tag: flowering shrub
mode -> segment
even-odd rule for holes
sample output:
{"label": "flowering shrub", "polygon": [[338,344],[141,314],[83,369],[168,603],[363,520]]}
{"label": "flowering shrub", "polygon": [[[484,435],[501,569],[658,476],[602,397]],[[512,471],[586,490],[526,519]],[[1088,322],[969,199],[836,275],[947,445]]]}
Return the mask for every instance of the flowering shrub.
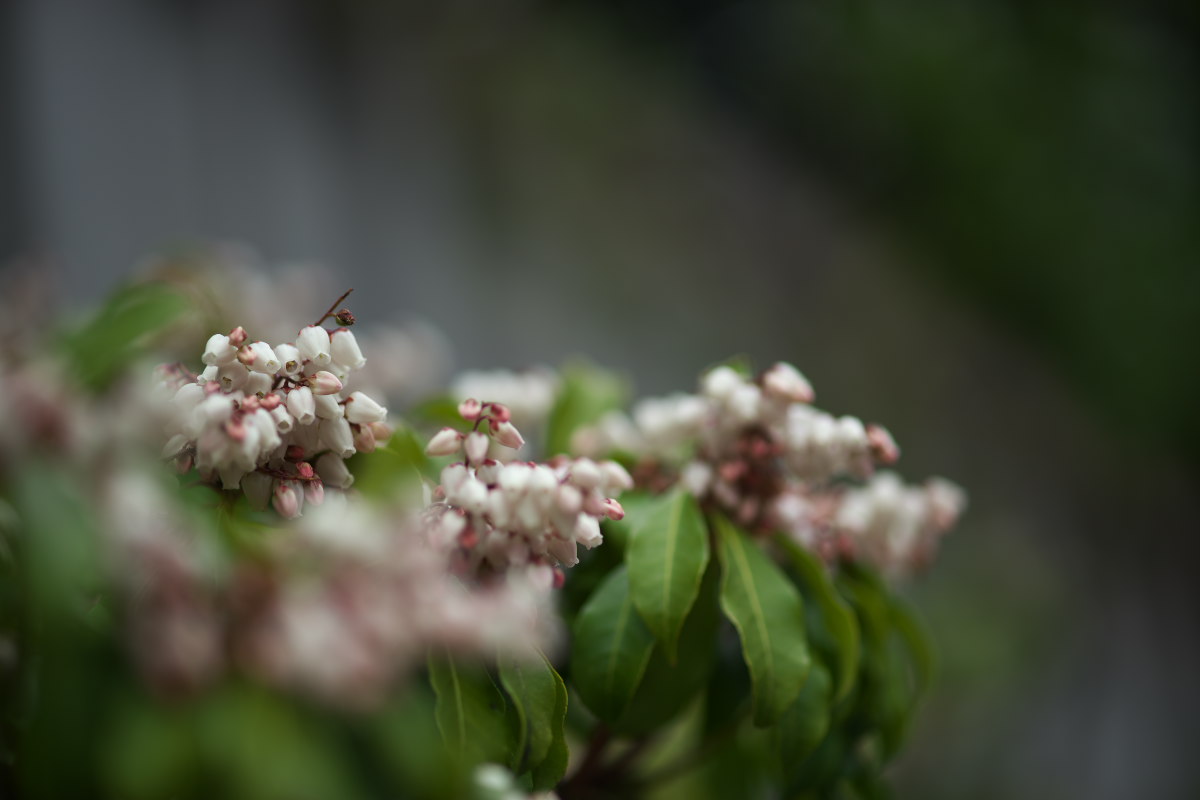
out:
{"label": "flowering shrub", "polygon": [[749,796],[876,797],[932,668],[921,626],[890,585],[927,566],[965,505],[963,491],[941,478],[911,487],[887,470],[900,452],[885,428],[816,410],[811,384],[784,362],[757,374],[732,363],[705,372],[697,393],[641,400],[626,413],[624,381],[592,366],[463,374],[446,392],[390,416],[377,387],[398,381],[388,353],[361,348],[342,295],[318,320],[277,345],[252,339],[256,319],[190,343],[150,381],[144,359],[196,334],[193,286],[177,278],[130,286],[88,323],[57,338],[52,350],[12,347],[0,352],[0,538],[0,672],[4,677],[0,789],[25,797],[482,797]]}

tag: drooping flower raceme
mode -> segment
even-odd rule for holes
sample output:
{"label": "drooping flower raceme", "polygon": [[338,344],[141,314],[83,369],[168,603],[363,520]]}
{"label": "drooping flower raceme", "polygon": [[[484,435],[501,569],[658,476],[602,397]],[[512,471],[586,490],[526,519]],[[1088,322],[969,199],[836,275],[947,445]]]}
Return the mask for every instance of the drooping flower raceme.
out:
{"label": "drooping flower raceme", "polygon": [[182,472],[196,466],[203,479],[219,483],[224,490],[243,490],[253,508],[264,510],[271,504],[283,518],[299,517],[305,504],[320,505],[326,489],[345,490],[354,482],[343,461],[358,451],[369,452],[391,435],[386,409],[364,392],[346,390],[351,373],[367,363],[352,332],[344,327],[331,332],[319,325],[309,325],[299,332],[295,341],[273,347],[263,341],[250,341],[244,328],[210,336],[202,357],[206,368],[196,376],[180,364],[162,368],[162,385],[171,395],[163,457],[175,459]]}
{"label": "drooping flower raceme", "polygon": [[518,449],[524,441],[510,420],[510,412],[504,405],[467,399],[459,405],[460,414],[476,428],[467,434],[447,427],[432,437],[427,450],[430,455],[462,458],[444,468],[425,515],[427,535],[434,545],[452,553],[458,573],[479,577],[520,569],[544,572],[555,566],[571,567],[578,562],[578,545],[590,549],[602,543],[601,519],[621,519],[625,513],[614,496],[634,485],[629,473],[616,462],[559,457],[545,463],[511,461],[505,464],[487,457],[492,440],[507,448]]}
{"label": "drooping flower raceme", "polygon": [[828,559],[853,556],[867,559],[889,572],[901,572],[928,559],[939,534],[949,529],[966,503],[964,493],[948,481],[933,478],[924,489],[905,488],[895,476],[878,476],[865,489],[848,492],[842,482],[871,480],[877,466],[892,464],[899,458],[899,450],[887,429],[849,416],[836,417],[812,406],[815,394],[808,380],[790,364],[779,363],[752,379],[724,365],[703,375],[699,393],[645,399],[634,405],[631,415],[611,411],[594,425],[576,431],[572,448],[586,454],[623,453],[634,460],[639,484],[656,491],[677,482],[706,504],[719,509],[753,532],[783,531]]}

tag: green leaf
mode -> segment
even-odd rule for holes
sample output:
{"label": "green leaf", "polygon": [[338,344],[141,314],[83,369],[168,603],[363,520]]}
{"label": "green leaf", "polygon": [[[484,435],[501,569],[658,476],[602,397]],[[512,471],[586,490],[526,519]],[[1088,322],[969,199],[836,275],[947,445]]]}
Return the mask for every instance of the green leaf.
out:
{"label": "green leaf", "polygon": [[419,797],[428,800],[458,800],[466,794],[469,770],[463,766],[461,755],[445,745],[435,720],[436,699],[429,686],[418,682],[411,682],[400,691],[389,696],[382,707],[368,718],[364,732],[367,736],[368,754],[381,770],[381,778],[387,785],[393,797]]}
{"label": "green leaf", "polygon": [[610,723],[618,720],[628,706],[642,679],[653,650],[655,639],[636,612],[629,590],[628,572],[621,566],[610,574],[583,607],[575,621],[571,661],[571,677],[584,703],[599,718]]}
{"label": "green leaf", "polygon": [[795,702],[784,712],[777,726],[777,744],[785,775],[792,775],[821,742],[829,729],[831,718],[832,682],[829,671],[819,662],[814,662],[808,678]]}
{"label": "green leaf", "polygon": [[484,670],[459,663],[447,654],[429,657],[430,682],[437,697],[435,716],[439,730],[447,744],[471,762],[510,763],[515,744],[509,722],[506,715],[507,708],[503,696]]}
{"label": "green leaf", "polygon": [[842,700],[853,687],[857,676],[861,654],[861,644],[859,627],[853,610],[837,591],[827,568],[807,550],[781,534],[775,540],[789,557],[792,566],[802,582],[803,586],[815,600],[826,627],[837,645],[837,684],[835,700]]}
{"label": "green leaf", "polygon": [[643,735],[654,731],[678,715],[704,688],[713,669],[717,654],[716,648],[720,619],[718,600],[719,574],[715,567],[706,571],[696,602],[683,627],[678,643],[678,658],[673,662],[667,658],[661,642],[657,643],[641,682],[627,711],[613,728],[619,732],[628,735]]}
{"label": "green leaf", "polygon": [[369,453],[356,453],[346,464],[355,477],[354,490],[372,498],[391,499],[404,492],[414,492],[419,502],[421,477],[433,479],[438,477],[436,469],[424,452],[424,446],[413,429],[403,424],[396,426],[395,432],[387,444]]}
{"label": "green leaf", "polygon": [[645,623],[661,643],[670,662],[675,663],[680,632],[696,598],[710,556],[707,532],[701,512],[694,498],[687,492],[678,489],[656,500],[651,506],[639,510],[639,518],[633,525],[627,555],[630,589],[636,607]]}
{"label": "green leaf", "polygon": [[500,681],[515,709],[517,725],[517,743],[511,765],[514,773],[520,774],[539,766],[545,759],[555,737],[562,737],[562,718],[555,721],[554,714],[557,698],[557,685],[561,681],[548,661],[540,656],[536,662],[502,656],[499,661],[499,673]]}
{"label": "green leaf", "polygon": [[893,626],[910,653],[914,669],[915,693],[918,697],[925,692],[932,682],[936,671],[936,661],[932,638],[925,626],[916,613],[906,602],[893,596],[891,607],[891,618]]}
{"label": "green leaf", "polygon": [[567,770],[569,759],[569,750],[564,731],[568,704],[568,690],[562,678],[547,661],[546,666],[554,681],[555,687],[555,699],[550,721],[552,737],[544,759],[532,770],[532,787],[534,791],[550,791],[561,781]]}
{"label": "green leaf", "polygon": [[721,515],[713,515],[712,520],[717,535],[722,566],[722,581],[720,599],[722,610],[738,630],[743,652],[752,680],[753,716],[756,725],[765,726],[774,723],[797,698],[808,674],[810,661],[805,632],[803,601],[795,586],[746,534]]}
{"label": "green leaf", "polygon": [[585,361],[578,361],[567,364],[561,371],[561,386],[557,400],[549,418],[546,443],[546,455],[570,452],[571,437],[578,428],[595,422],[607,411],[622,408],[629,392],[628,380],[612,371],[602,369]]}
{"label": "green leaf", "polygon": [[162,283],[149,282],[127,286],[117,291],[90,321],[64,339],[63,344],[73,367],[73,372],[90,389],[103,389],[120,371],[154,344],[155,337],[191,307],[187,298],[174,288]]}

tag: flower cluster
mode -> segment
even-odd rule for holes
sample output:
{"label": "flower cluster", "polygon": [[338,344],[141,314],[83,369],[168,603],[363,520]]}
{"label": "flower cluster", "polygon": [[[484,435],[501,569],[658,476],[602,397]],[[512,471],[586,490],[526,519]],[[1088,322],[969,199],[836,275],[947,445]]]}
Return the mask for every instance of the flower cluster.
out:
{"label": "flower cluster", "polygon": [[560,388],[560,382],[556,373],[544,366],[520,371],[500,370],[473,370],[460,373],[454,380],[450,388],[451,393],[459,402],[470,398],[487,397],[503,404],[509,409],[513,422],[529,430],[540,426],[547,420],[553,407]]}
{"label": "flower cluster", "polygon": [[614,496],[634,485],[630,474],[616,462],[558,457],[547,463],[515,462],[504,463],[487,457],[493,439],[503,447],[518,449],[524,441],[511,422],[508,407],[498,403],[484,403],[470,398],[460,403],[459,414],[476,428],[467,434],[446,427],[431,439],[426,452],[435,456],[458,456],[462,459],[445,467],[431,498],[435,501],[424,513],[431,542],[452,554],[458,573],[480,577],[522,568],[545,572],[555,564],[568,567],[578,563],[578,544],[590,549],[601,543],[600,519],[621,519],[625,513]]}
{"label": "flower cluster", "polygon": [[[849,416],[836,417],[812,406],[815,394],[808,380],[790,364],[780,363],[751,379],[724,365],[703,375],[699,394],[678,394],[639,401],[629,415],[612,411],[593,425],[575,433],[573,449],[592,455],[619,451],[637,461],[638,484],[657,490],[677,481],[697,497],[753,531],[783,530],[827,558],[861,557],[897,573],[922,562],[940,533],[949,530],[965,503],[963,492],[946,481],[934,479],[923,488],[906,488],[892,475],[873,476],[877,465],[895,463],[900,453],[887,429]],[[836,481],[873,479],[865,489],[846,492]]]}
{"label": "flower cluster", "polygon": [[218,568],[202,534],[158,482],[137,471],[121,471],[108,480],[104,497],[110,523],[105,527],[110,552],[127,596],[127,633],[134,660],[147,682],[165,695],[190,694],[231,672],[247,673],[269,684],[296,691],[335,705],[357,708],[375,706],[393,685],[424,660],[431,646],[466,653],[492,653],[501,646],[517,650],[548,642],[550,615],[541,606],[546,592],[519,576],[500,584],[469,590],[448,571],[446,555],[426,546],[411,514],[383,512],[357,496],[333,494],[290,528],[288,537],[275,538],[259,558],[231,569]]}
{"label": "flower cluster", "polygon": [[[342,326],[331,333],[319,323],[302,328],[294,342],[272,346],[262,341],[251,341],[243,327],[209,337],[203,356],[205,369],[197,376],[181,365],[161,367],[162,386],[171,394],[163,458],[174,458],[181,472],[196,467],[204,480],[217,482],[226,490],[243,490],[254,509],[265,510],[270,504],[285,518],[299,517],[305,504],[320,505],[326,488],[345,490],[354,482],[343,461],[358,451],[368,452],[391,435],[386,409],[364,392],[344,390],[350,374],[367,363],[352,332]],[[344,310],[334,315],[339,321],[353,323],[353,316]]]}

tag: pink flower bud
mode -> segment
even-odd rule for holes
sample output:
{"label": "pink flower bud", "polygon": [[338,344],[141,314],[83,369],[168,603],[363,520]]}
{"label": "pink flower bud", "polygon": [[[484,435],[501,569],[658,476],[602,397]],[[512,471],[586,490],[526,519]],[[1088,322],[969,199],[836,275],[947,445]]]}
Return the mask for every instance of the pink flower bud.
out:
{"label": "pink flower bud", "polygon": [[385,422],[380,421],[370,423],[369,427],[373,434],[377,445],[384,445],[394,434],[394,429]]}
{"label": "pink flower bud", "polygon": [[426,454],[430,456],[450,456],[458,452],[463,435],[450,427],[445,427],[432,437],[426,448]]}
{"label": "pink flower bud", "polygon": [[482,463],[486,458],[490,442],[487,436],[480,432],[476,431],[467,436],[464,443],[464,451],[468,461],[472,466],[476,466]]}
{"label": "pink flower bud", "polygon": [[889,432],[881,426],[875,424],[871,424],[866,427],[868,443],[873,457],[882,464],[893,464],[898,460],[900,453],[898,446]]}
{"label": "pink flower bud", "polygon": [[343,386],[342,382],[334,375],[330,372],[323,370],[317,372],[309,378],[309,383],[312,388],[314,394],[323,396],[336,394],[342,390]]}
{"label": "pink flower bud", "polygon": [[785,362],[779,362],[764,373],[762,377],[762,384],[763,390],[767,395],[791,402],[812,403],[815,397],[811,384],[796,368]]}
{"label": "pink flower bud", "polygon": [[257,357],[257,354],[251,346],[245,345],[238,350],[236,358],[239,362],[248,367],[254,364]]}
{"label": "pink flower bud", "polygon": [[620,503],[616,499],[608,498],[604,500],[605,516],[611,520],[618,521],[624,518],[625,513]]}
{"label": "pink flower bud", "polygon": [[260,398],[256,398],[261,408],[268,411],[272,411],[283,404],[283,399],[277,394],[273,393],[269,393]]}
{"label": "pink flower bud", "polygon": [[311,464],[307,462],[301,462],[296,465],[297,474],[300,478],[307,479],[312,479],[314,476],[314,470]]}
{"label": "pink flower bud", "polygon": [[474,422],[478,420],[482,413],[482,404],[477,399],[469,398],[462,401],[458,406],[458,412],[463,419],[470,422]]}
{"label": "pink flower bud", "polygon": [[503,422],[497,423],[493,420],[491,427],[493,435],[498,442],[502,445],[514,449],[519,449],[524,445],[524,440],[519,432],[511,422]]}
{"label": "pink flower bud", "polygon": [[240,347],[246,342],[248,335],[244,328],[240,326],[236,326],[230,333],[228,337],[231,344],[235,347]]}
{"label": "pink flower bud", "polygon": [[373,431],[369,425],[356,425],[354,428],[354,436],[353,441],[357,452],[369,453],[374,451],[376,447],[376,440]]}
{"label": "pink flower bud", "polygon": [[279,515],[286,519],[293,519],[300,516],[302,507],[302,494],[298,489],[294,481],[279,481],[274,490],[272,504]]}
{"label": "pink flower bud", "polygon": [[493,420],[498,423],[504,423],[511,421],[511,410],[506,406],[499,403],[489,403],[490,410],[490,414]]}

